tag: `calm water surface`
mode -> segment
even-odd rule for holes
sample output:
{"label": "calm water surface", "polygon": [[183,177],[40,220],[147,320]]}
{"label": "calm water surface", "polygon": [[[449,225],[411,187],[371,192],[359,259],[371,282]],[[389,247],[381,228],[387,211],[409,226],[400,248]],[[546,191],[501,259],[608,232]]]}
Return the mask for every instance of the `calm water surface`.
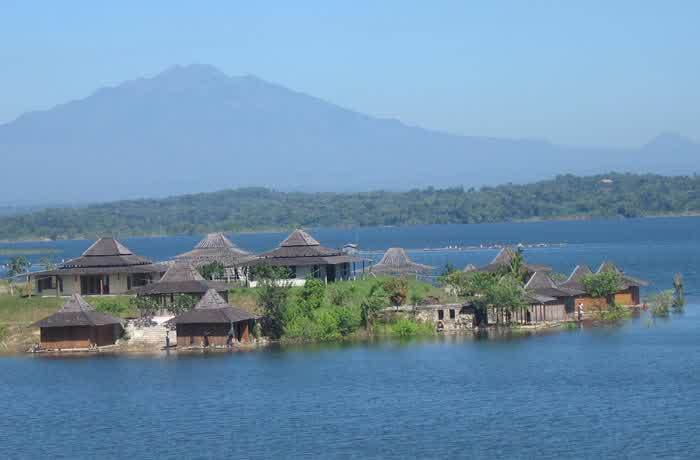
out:
{"label": "calm water surface", "polygon": [[[497,252],[491,249],[422,251],[425,247],[468,246],[484,243],[559,243],[563,246],[527,249],[529,259],[568,273],[579,262],[596,265],[606,258],[614,259],[630,273],[654,282],[650,290],[668,288],[675,271],[683,273],[690,303],[685,314],[652,323],[645,315],[622,326],[559,332],[526,337],[457,338],[412,342],[288,348],[242,353],[54,357],[26,356],[0,358],[0,447],[4,458],[237,458],[407,458],[471,457],[610,458],[700,457],[697,428],[700,424],[700,218],[456,226],[443,226],[346,230],[317,229],[312,233],[328,247],[356,241],[366,250],[382,250],[395,245],[409,247],[413,259],[438,266],[485,262]],[[162,260],[192,247],[198,237],[126,239],[134,251]],[[282,234],[233,235],[236,243],[253,250],[265,250],[280,242]],[[61,249],[65,258],[79,254],[90,242],[76,241],[46,244]]]}

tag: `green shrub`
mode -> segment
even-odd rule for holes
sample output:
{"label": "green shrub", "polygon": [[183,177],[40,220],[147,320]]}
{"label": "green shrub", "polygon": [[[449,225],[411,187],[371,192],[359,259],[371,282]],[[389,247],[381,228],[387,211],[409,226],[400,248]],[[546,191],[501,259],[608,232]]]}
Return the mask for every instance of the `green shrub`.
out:
{"label": "green shrub", "polygon": [[384,290],[388,295],[390,301],[393,306],[400,306],[404,304],[407,298],[409,286],[407,280],[400,278],[392,278],[385,281],[383,286]]}
{"label": "green shrub", "polygon": [[626,319],[630,316],[630,312],[628,308],[627,308],[614,302],[609,305],[607,310],[600,312],[600,320],[608,322],[617,322]]}
{"label": "green shrub", "polygon": [[391,336],[399,338],[404,338],[422,335],[431,335],[435,332],[433,328],[430,324],[419,322],[406,318],[401,318],[389,324],[389,332]]}
{"label": "green shrub", "polygon": [[674,305],[674,293],[670,289],[665,291],[662,291],[650,296],[647,302],[650,306],[651,314],[656,317],[665,317],[669,315]]}

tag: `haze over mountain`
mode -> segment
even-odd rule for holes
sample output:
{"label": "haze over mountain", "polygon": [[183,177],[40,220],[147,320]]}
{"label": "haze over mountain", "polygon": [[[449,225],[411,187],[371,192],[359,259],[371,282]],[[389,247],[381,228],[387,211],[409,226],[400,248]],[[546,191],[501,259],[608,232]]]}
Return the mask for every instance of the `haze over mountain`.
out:
{"label": "haze over mountain", "polygon": [[640,148],[622,149],[561,146],[542,141],[461,136],[409,126],[399,121],[368,116],[251,76],[229,77],[210,65],[175,66],[154,77],[133,80],[114,87],[100,89],[89,97],[44,111],[28,113],[0,127],[0,155],[3,167],[3,193],[0,204],[80,203],[139,197],[152,197],[255,185],[284,190],[321,191],[402,190],[419,187],[463,185],[468,187],[512,182],[522,183],[547,178],[563,173],[592,174],[610,171],[669,174],[691,174],[699,170],[700,145],[677,134],[664,133]]}

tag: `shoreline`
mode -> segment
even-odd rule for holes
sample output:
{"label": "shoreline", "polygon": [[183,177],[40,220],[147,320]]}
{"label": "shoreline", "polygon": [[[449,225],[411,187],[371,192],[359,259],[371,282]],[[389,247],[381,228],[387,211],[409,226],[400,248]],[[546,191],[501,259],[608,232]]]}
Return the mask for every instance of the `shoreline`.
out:
{"label": "shoreline", "polygon": [[[542,217],[473,223],[450,223],[444,224],[428,223],[384,226],[380,225],[351,225],[311,226],[307,228],[346,229],[344,230],[389,227],[396,228],[406,228],[419,226],[442,225],[472,225],[476,226],[498,224],[522,224],[550,222],[591,221],[597,220],[604,221],[620,221],[640,219],[685,218],[700,217],[700,211],[687,211],[689,212],[640,215],[635,217],[614,216],[577,215],[554,217],[550,218]],[[74,238],[51,239],[46,237],[32,237],[25,239],[0,239],[0,244],[48,243],[66,241],[82,241],[94,239],[88,236],[81,235]],[[232,230],[224,230],[225,233],[242,234],[252,234],[281,233],[287,231],[292,227],[262,227],[258,229]],[[122,238],[160,238],[201,236],[194,234],[148,233],[150,234],[126,234]]]}

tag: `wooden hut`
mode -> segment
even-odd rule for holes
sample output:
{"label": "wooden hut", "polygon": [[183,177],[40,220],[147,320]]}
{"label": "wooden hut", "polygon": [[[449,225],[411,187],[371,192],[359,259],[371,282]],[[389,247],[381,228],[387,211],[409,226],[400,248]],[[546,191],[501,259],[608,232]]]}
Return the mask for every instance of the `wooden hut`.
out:
{"label": "wooden hut", "polygon": [[413,262],[408,256],[406,252],[403,248],[389,248],[378,263],[370,267],[370,273],[380,276],[386,275],[387,276],[406,277],[408,276],[413,277],[430,275],[433,271],[434,267]]}
{"label": "wooden hut", "polygon": [[619,305],[630,306],[638,305],[641,303],[640,296],[640,287],[649,285],[647,281],[632,277],[626,274],[621,270],[612,262],[606,261],[601,264],[597,271],[597,273],[612,271],[619,273],[622,285],[620,290],[614,295],[614,302]]}
{"label": "wooden hut", "polygon": [[575,309],[575,296],[584,294],[584,291],[572,288],[569,288],[558,285],[552,280],[548,272],[537,271],[533,273],[524,288],[535,305],[541,307],[542,315],[531,316],[532,320],[525,322],[548,321],[561,321],[569,319],[574,319]]}
{"label": "wooden hut", "polygon": [[567,279],[563,282],[559,284],[560,287],[574,290],[581,293],[574,295],[574,304],[575,314],[578,314],[578,309],[580,305],[583,309],[583,313],[588,313],[601,309],[600,300],[596,299],[589,295],[583,283],[583,279],[593,273],[588,265],[577,265]]}
{"label": "wooden hut", "polygon": [[178,347],[203,346],[222,347],[230,344],[229,337],[241,343],[250,342],[250,332],[259,317],[245,310],[230,305],[213,289],[209,289],[192,310],[177,316],[169,321],[169,324],[174,324],[176,328]]}
{"label": "wooden hut", "polygon": [[352,275],[351,264],[358,260],[338,249],[332,249],[321,246],[319,242],[306,232],[302,230],[295,230],[274,250],[260,254],[255,260],[246,264],[250,266],[268,265],[281,267],[285,267],[289,272],[290,279],[292,284],[302,284],[307,277],[313,277],[328,282],[350,279]]}
{"label": "wooden hut", "polygon": [[136,255],[121,243],[112,237],[99,239],[84,252],[80,257],[66,261],[53,270],[33,273],[29,275],[30,282],[33,282],[34,293],[38,295],[67,295],[77,293],[84,295],[98,295],[123,294],[135,287],[142,286],[160,278],[165,270],[162,265],[155,264],[149,259]]}
{"label": "wooden hut", "polygon": [[73,294],[65,303],[59,311],[52,315],[32,325],[40,328],[40,345],[41,349],[54,350],[85,349],[104,346],[113,345],[121,334],[121,319],[96,311],[78,294]]}
{"label": "wooden hut", "polygon": [[[503,247],[490,263],[479,268],[478,271],[489,272],[498,272],[508,268],[516,255],[517,251],[511,247]],[[529,275],[537,271],[542,272],[546,272],[551,271],[551,267],[543,265],[532,264],[526,261],[523,261],[523,267]]]}
{"label": "wooden hut", "polygon": [[224,268],[224,277],[225,281],[238,280],[246,279],[246,273],[244,269],[244,263],[254,259],[254,255],[236,246],[221,232],[207,234],[197,245],[193,250],[176,256],[176,260],[188,262],[197,267],[213,263],[220,263]]}
{"label": "wooden hut", "polygon": [[179,294],[191,295],[200,298],[210,289],[215,289],[226,301],[228,298],[228,293],[229,285],[223,282],[205,280],[193,265],[188,261],[174,261],[169,267],[163,276],[159,281],[133,289],[130,293],[140,296],[150,296],[157,297],[165,307],[174,301],[174,297]]}

